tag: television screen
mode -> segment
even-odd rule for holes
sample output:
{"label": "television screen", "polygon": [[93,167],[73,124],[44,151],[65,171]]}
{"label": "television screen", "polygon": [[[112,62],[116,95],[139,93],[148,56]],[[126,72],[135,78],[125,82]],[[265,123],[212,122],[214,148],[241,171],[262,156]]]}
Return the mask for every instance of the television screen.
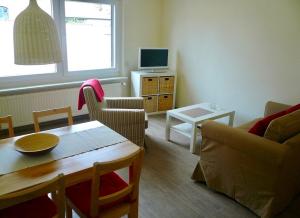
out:
{"label": "television screen", "polygon": [[142,69],[159,69],[168,68],[168,49],[164,48],[142,48],[140,49],[139,60],[139,68]]}

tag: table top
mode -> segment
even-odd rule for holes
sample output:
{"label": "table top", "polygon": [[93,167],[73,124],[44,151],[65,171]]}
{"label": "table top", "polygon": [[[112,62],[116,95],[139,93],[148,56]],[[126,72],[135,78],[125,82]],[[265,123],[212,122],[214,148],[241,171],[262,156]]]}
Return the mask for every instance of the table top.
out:
{"label": "table top", "polygon": [[190,123],[196,123],[201,122],[205,120],[223,118],[221,117],[227,116],[235,112],[231,110],[227,110],[219,107],[214,104],[210,103],[199,103],[201,104],[197,104],[179,108],[167,111],[167,114],[180,120]]}
{"label": "table top", "polygon": [[[98,149],[93,150],[83,153],[47,163],[24,169],[11,173],[0,176],[0,195],[2,195],[24,189],[41,183],[49,180],[61,173],[65,174],[66,187],[88,179],[92,177],[92,167],[94,162],[106,162],[112,159],[120,159],[128,155],[139,151],[141,148],[134,144],[128,140],[122,142]],[[89,122],[55,129],[46,131],[47,132],[55,134],[59,136],[78,132],[87,129],[100,127],[104,125],[97,121]],[[22,136],[19,136],[4,140],[13,142]]]}

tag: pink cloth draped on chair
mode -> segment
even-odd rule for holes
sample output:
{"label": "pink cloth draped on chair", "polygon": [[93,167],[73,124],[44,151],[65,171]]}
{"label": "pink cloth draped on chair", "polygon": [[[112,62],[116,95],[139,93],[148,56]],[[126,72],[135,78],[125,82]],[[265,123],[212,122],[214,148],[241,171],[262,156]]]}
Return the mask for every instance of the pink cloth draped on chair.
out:
{"label": "pink cloth draped on chair", "polygon": [[89,79],[82,84],[80,88],[78,100],[78,110],[81,110],[83,106],[86,102],[85,101],[83,90],[83,88],[87,86],[91,86],[92,87],[94,91],[98,102],[102,102],[104,98],[104,91],[100,82],[96,79]]}

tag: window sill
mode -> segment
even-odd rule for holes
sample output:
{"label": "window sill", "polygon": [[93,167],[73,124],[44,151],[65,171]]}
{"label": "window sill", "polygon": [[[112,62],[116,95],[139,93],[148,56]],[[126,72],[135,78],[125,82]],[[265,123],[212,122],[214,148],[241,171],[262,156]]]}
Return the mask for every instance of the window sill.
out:
{"label": "window sill", "polygon": [[[80,87],[81,85],[84,81],[77,81],[75,82],[58,83],[54,84],[44,85],[30,86],[17,88],[5,89],[1,89],[0,92],[0,97],[14,95],[25,94],[29,93],[42,92],[56,90],[67,89]],[[111,78],[99,79],[102,85],[108,84],[121,83],[125,83],[128,81],[128,77],[115,77]]]}

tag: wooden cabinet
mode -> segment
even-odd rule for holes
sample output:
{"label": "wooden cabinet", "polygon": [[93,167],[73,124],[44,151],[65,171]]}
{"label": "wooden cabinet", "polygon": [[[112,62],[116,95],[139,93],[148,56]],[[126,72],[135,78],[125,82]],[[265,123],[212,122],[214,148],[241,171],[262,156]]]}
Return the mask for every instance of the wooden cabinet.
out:
{"label": "wooden cabinet", "polygon": [[132,71],[131,74],[131,90],[132,96],[139,96],[144,98],[144,106],[147,113],[157,113],[166,111],[174,108],[175,102],[176,78],[176,74],[172,72],[164,72],[158,73],[143,71]]}

